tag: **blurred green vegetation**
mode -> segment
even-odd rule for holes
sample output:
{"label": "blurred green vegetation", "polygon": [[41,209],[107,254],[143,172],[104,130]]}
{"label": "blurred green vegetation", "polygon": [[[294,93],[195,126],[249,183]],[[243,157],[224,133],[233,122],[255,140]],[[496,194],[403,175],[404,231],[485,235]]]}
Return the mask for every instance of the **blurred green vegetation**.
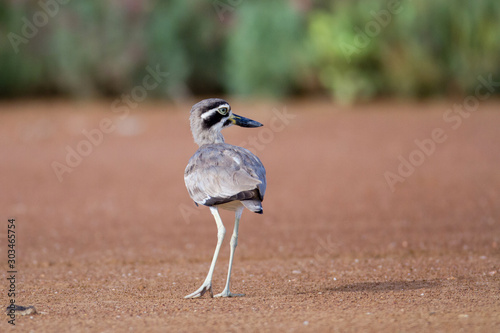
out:
{"label": "blurred green vegetation", "polygon": [[500,81],[500,0],[396,1],[354,0],[348,1],[266,0],[213,0],[171,1],[137,0],[117,1],[7,0],[0,3],[0,97],[11,97],[59,95],[81,98],[119,95],[142,83],[148,65],[169,72],[169,76],[147,96],[179,98],[192,94],[230,94],[246,96],[284,96],[322,92],[330,94],[338,101],[346,103],[383,96],[396,96],[416,98],[435,95],[449,95],[473,93],[478,84],[477,77],[492,75],[495,81]]}
{"label": "blurred green vegetation", "polygon": [[328,11],[317,11],[310,14],[309,37],[313,44],[315,65],[322,84],[339,100],[348,102],[383,95],[410,97],[419,97],[433,95],[465,94],[473,91],[478,84],[477,76],[491,74],[500,81],[500,1],[471,1],[465,0],[443,1],[364,1],[335,1]]}

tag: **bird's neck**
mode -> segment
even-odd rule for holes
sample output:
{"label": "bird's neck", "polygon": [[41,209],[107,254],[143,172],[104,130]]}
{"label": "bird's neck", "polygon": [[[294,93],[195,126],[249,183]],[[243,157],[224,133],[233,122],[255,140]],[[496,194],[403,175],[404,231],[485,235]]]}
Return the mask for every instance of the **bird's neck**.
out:
{"label": "bird's neck", "polygon": [[218,131],[205,131],[194,137],[195,142],[201,147],[202,145],[209,144],[224,143],[224,139],[222,134]]}

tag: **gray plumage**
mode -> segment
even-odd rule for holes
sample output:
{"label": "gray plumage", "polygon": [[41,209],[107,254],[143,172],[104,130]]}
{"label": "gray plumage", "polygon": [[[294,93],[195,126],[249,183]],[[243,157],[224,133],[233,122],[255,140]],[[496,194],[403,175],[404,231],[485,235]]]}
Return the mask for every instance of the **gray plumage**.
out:
{"label": "gray plumage", "polygon": [[233,201],[239,201],[250,210],[257,213],[262,213],[262,202],[266,188],[266,177],[265,170],[260,160],[248,150],[244,148],[224,143],[207,144],[200,147],[190,160],[185,171],[185,183],[191,197],[196,203],[208,206],[224,204]]}

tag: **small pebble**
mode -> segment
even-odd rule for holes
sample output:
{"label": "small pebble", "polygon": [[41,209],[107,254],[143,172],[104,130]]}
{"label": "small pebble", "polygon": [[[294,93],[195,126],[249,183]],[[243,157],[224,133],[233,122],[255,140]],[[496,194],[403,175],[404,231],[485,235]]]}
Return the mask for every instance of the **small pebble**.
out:
{"label": "small pebble", "polygon": [[303,324],[307,326],[309,323],[308,321],[304,321]]}

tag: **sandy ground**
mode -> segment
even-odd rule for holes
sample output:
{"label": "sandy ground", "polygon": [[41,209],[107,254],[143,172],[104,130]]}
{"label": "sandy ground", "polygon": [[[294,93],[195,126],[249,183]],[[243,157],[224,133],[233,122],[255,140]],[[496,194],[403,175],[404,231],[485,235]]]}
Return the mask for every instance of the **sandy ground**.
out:
{"label": "sandy ground", "polygon": [[[268,188],[263,215],[244,212],[233,270],[232,292],[247,294],[244,298],[183,300],[183,296],[198,288],[207,272],[216,242],[216,225],[207,207],[195,208],[183,184],[183,172],[188,160],[197,148],[191,138],[188,120],[189,103],[179,105],[144,103],[126,115],[124,108],[113,114],[110,102],[0,102],[1,246],[1,303],[8,306],[7,239],[8,218],[16,218],[16,304],[35,306],[39,314],[15,317],[18,332],[234,332],[238,331],[271,332],[375,331],[394,332],[500,332],[500,101],[483,102],[477,111],[465,117],[447,113],[452,102],[435,102],[423,104],[377,103],[346,109],[321,101],[260,102],[255,104],[233,101],[233,111],[266,124],[260,129],[231,128],[225,131],[226,142],[253,148],[268,169]],[[221,292],[225,282],[230,237],[226,237],[214,275],[214,292]],[[222,215],[230,236],[234,219],[229,211]],[[3,314],[0,331],[10,331],[9,317]],[[76,156],[66,156],[72,150],[83,153]],[[91,143],[82,130],[93,138]]]}

